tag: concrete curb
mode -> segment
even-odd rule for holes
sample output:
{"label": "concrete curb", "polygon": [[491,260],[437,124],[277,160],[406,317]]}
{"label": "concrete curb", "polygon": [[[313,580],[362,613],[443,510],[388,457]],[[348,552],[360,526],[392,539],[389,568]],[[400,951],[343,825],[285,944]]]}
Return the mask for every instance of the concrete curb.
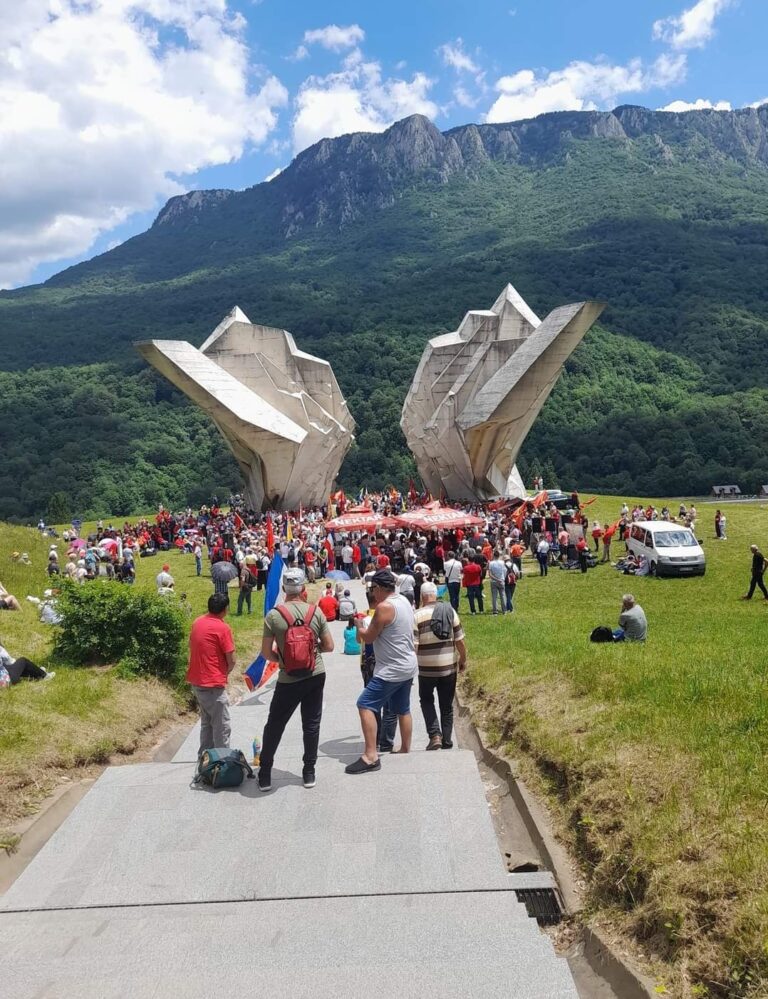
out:
{"label": "concrete curb", "polygon": [[575,918],[578,928],[578,938],[571,949],[578,949],[595,973],[607,983],[623,999],[652,999],[656,994],[653,982],[634,967],[605,937],[600,929],[579,920],[583,905],[574,870],[574,864],[568,852],[556,838],[551,820],[544,806],[525,784],[514,772],[514,762],[492,747],[486,732],[475,723],[469,706],[463,702],[457,690],[456,698],[460,716],[467,722],[476,740],[484,763],[506,784],[529,834],[539,852],[556,879],[567,914]]}

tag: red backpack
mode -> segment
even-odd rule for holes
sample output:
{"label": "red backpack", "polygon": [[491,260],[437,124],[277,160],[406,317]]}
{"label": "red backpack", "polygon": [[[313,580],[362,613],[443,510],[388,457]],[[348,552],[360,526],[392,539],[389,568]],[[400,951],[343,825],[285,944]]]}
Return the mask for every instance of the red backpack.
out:
{"label": "red backpack", "polygon": [[286,673],[298,679],[302,676],[309,677],[316,667],[317,634],[311,629],[311,622],[316,609],[316,605],[312,604],[307,608],[306,619],[301,613],[297,616],[284,605],[278,605],[276,608],[287,624],[282,655],[282,666]]}

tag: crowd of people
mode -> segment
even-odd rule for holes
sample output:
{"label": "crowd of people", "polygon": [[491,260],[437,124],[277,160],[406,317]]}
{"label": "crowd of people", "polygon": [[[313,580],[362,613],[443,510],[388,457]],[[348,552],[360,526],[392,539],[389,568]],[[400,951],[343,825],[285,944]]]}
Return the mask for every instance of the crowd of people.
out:
{"label": "crowd of people", "polygon": [[[634,522],[659,520],[696,527],[696,505],[681,503],[675,515],[667,505],[661,507],[623,504],[612,524],[588,519],[590,501],[583,503],[578,495],[541,490],[530,500],[451,505],[468,517],[465,525],[425,529],[397,521],[415,507],[425,506],[431,498],[390,489],[349,499],[340,491],[325,506],[286,513],[261,513],[248,509],[240,496],[232,496],[226,508],[215,499],[208,505],[173,512],[161,507],[155,516],[117,526],[99,521],[94,532],[80,539],[78,524],[58,535],[41,521],[38,527],[50,540],[47,571],[52,588],[38,604],[49,622],[56,622],[56,585],[60,577],[81,585],[100,578],[131,586],[135,582],[137,562],[174,551],[193,560],[198,577],[208,568],[215,593],[226,596],[237,586],[236,614],[252,613],[252,592],[264,589],[275,551],[288,569],[300,569],[308,583],[334,577],[320,601],[324,619],[350,622],[358,611],[343,581],[361,578],[370,594],[375,574],[385,569],[393,574],[396,593],[418,612],[433,586],[438,598],[445,596],[455,612],[460,608],[463,589],[469,614],[507,615],[515,610],[515,594],[522,579],[526,552],[543,577],[553,568],[586,572],[598,564],[611,564],[624,573],[641,576],[648,573],[647,558],[611,548],[626,539]],[[328,522],[344,514],[368,511],[382,526],[344,529],[330,527]],[[156,575],[157,592],[186,601],[186,594],[178,594],[168,561]],[[0,610],[19,610],[19,599],[0,586]],[[715,516],[715,537],[726,541],[726,516],[719,508]],[[762,583],[762,574],[753,567],[749,597]]]}

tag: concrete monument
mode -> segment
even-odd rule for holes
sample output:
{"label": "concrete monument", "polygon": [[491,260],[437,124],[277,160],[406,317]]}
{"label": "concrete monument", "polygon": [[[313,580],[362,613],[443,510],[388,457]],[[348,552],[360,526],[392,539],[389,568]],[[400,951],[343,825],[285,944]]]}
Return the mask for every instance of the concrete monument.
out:
{"label": "concrete monument", "polygon": [[435,497],[443,493],[452,498],[484,500],[497,496],[520,494],[521,481],[514,463],[522,443],[555,384],[565,362],[603,310],[604,303],[587,301],[554,309],[542,323],[512,286],[508,284],[490,310],[468,311],[457,331],[430,340],[423,354],[402,410],[401,425],[425,486]]}
{"label": "concrete monument", "polygon": [[288,331],[253,324],[236,306],[199,349],[184,341],[152,340],[134,344],[141,355],[212,418],[239,463],[245,482],[246,498],[254,509],[297,509],[300,505],[319,505],[327,499],[343,459],[352,442],[354,423],[329,363],[299,350]]}

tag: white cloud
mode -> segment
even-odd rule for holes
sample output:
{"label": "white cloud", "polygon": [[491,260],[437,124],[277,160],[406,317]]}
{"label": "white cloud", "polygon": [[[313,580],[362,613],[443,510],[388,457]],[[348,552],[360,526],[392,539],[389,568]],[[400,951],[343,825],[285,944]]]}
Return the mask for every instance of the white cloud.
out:
{"label": "white cloud", "polygon": [[460,72],[466,72],[474,74],[480,73],[481,69],[464,50],[463,45],[463,40],[458,37],[454,43],[446,43],[440,46],[437,50],[444,64],[451,67]]}
{"label": "white cloud", "polygon": [[336,136],[356,131],[383,131],[395,121],[417,112],[433,118],[440,112],[437,106],[427,95],[434,82],[423,73],[416,72],[410,81],[396,78],[383,78],[380,63],[373,61],[366,62],[359,50],[355,50],[345,58],[341,71],[323,77],[311,76],[301,85],[295,101],[296,111],[293,122],[293,151],[298,152],[322,138]]}
{"label": "white cloud", "polygon": [[758,108],[768,103],[768,96],[762,99],[751,103],[747,106],[751,108]]}
{"label": "white cloud", "polygon": [[733,0],[699,0],[694,5],[686,9],[679,15],[657,20],[653,26],[653,37],[662,40],[678,49],[702,47],[710,40],[714,33],[714,24],[717,17],[731,4]]}
{"label": "white cloud", "polygon": [[683,112],[695,110],[711,109],[719,111],[728,111],[732,110],[730,102],[726,101],[711,102],[705,99],[698,99],[692,102],[688,102],[681,100],[676,100],[657,110],[669,112]]}
{"label": "white cloud", "polygon": [[303,41],[305,45],[318,44],[327,49],[338,52],[351,48],[361,43],[365,38],[365,32],[359,25],[355,24],[344,27],[332,24],[322,28],[305,31]]}
{"label": "white cloud", "polygon": [[22,283],[38,263],[83,254],[99,233],[111,228],[136,211],[151,209],[162,198],[184,190],[175,178],[238,158],[248,144],[262,142],[276,125],[276,108],[287,102],[287,92],[275,77],[267,77],[256,91],[250,87],[248,51],[242,37],[243,18],[230,13],[225,0],[25,0],[4,23],[4,59],[0,63],[0,285]]}
{"label": "white cloud", "polygon": [[264,179],[264,182],[267,183],[276,178],[279,174],[283,172],[283,168],[278,167],[267,175]]}
{"label": "white cloud", "polygon": [[562,69],[539,76],[532,70],[526,69],[499,79],[494,86],[499,94],[484,119],[490,123],[510,121],[533,117],[543,113],[561,110],[590,110],[615,104],[620,95],[645,91],[656,87],[667,86],[684,78],[686,65],[685,55],[669,56],[664,54],[647,68],[638,58],[625,65],[612,65],[606,62],[591,63],[582,61],[573,62]]}
{"label": "white cloud", "polygon": [[474,97],[463,87],[459,85],[454,88],[453,95],[456,104],[461,107],[470,109],[476,106],[479,100],[479,98]]}

